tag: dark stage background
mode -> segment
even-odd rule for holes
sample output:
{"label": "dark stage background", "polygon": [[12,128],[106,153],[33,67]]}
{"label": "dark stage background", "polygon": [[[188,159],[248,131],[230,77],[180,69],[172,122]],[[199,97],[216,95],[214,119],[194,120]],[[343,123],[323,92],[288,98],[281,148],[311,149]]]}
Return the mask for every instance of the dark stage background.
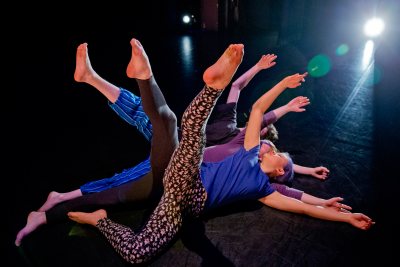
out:
{"label": "dark stage background", "polygon": [[[148,265],[155,266],[356,266],[375,264],[392,267],[398,261],[395,252],[398,223],[391,217],[398,216],[398,168],[400,93],[398,82],[400,41],[397,15],[400,11],[398,1],[261,1],[212,1],[159,1],[149,0],[89,5],[70,2],[47,5],[32,3],[5,9],[11,18],[4,23],[3,44],[6,74],[3,79],[3,139],[3,217],[6,222],[5,235],[2,239],[5,255],[3,266],[129,266],[113,250],[95,229],[68,222],[53,226],[44,226],[27,237],[20,249],[14,246],[15,235],[25,224],[28,213],[40,207],[50,191],[69,191],[88,181],[108,177],[143,160],[151,147],[134,129],[115,116],[104,97],[90,86],[76,83],[73,79],[76,47],[83,42],[88,42],[91,62],[96,71],[108,81],[138,93],[136,83],[125,76],[125,69],[130,57],[131,48],[129,42],[132,37],[140,39],[151,61],[154,74],[170,106],[180,118],[185,108],[201,88],[203,71],[216,60],[230,43],[242,43],[246,46],[244,59],[234,79],[254,64],[263,53],[278,54],[277,66],[258,74],[242,93],[238,104],[239,122],[243,125],[252,103],[264,92],[287,75],[308,70],[309,63],[318,55],[328,62],[327,71],[319,76],[310,76],[301,88],[284,92],[271,108],[282,105],[298,94],[308,96],[312,103],[303,114],[289,114],[276,123],[280,136],[278,147],[290,153],[297,163],[308,166],[324,165],[331,170],[330,178],[324,182],[305,176],[296,176],[294,187],[323,198],[342,196],[355,212],[364,212],[377,222],[367,233],[343,223],[328,222],[299,215],[282,212],[254,203],[246,203],[215,212],[199,222],[193,222],[170,248]],[[383,37],[374,40],[372,58],[367,58],[366,45],[368,40],[362,33],[363,23],[376,13],[387,21]],[[109,215],[114,219],[136,227],[143,211],[127,211]],[[197,20],[190,26],[181,26],[180,15],[186,10],[192,11]],[[338,47],[348,47],[348,53],[338,53]]]}

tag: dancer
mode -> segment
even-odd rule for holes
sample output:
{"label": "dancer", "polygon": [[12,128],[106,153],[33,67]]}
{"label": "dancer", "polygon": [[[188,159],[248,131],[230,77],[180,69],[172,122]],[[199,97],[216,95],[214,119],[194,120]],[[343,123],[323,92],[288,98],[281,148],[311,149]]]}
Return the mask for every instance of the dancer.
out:
{"label": "dancer", "polygon": [[[130,228],[114,222],[108,218],[105,210],[99,210],[92,213],[76,212],[70,212],[69,217],[76,222],[89,224],[97,227],[119,254],[127,261],[131,263],[147,262],[164,249],[176,236],[187,216],[197,217],[208,210],[244,199],[256,199],[269,206],[282,210],[305,214],[314,217],[327,220],[347,222],[358,228],[366,230],[374,223],[368,216],[360,213],[344,213],[306,204],[300,201],[285,197],[272,189],[269,185],[268,177],[280,174],[287,162],[286,158],[272,150],[264,154],[259,163],[260,137],[260,124],[264,113],[278,96],[287,88],[297,88],[307,74],[297,74],[287,77],[266,93],[253,105],[245,137],[245,142],[243,148],[230,157],[218,163],[205,163],[209,169],[200,171],[200,166],[205,145],[205,126],[208,118],[218,98],[234,74],[242,60],[244,49],[243,44],[231,44],[217,61],[203,73],[203,78],[205,86],[188,107],[182,116],[182,138],[169,163],[163,178],[164,192],[159,203],[142,229],[135,233]],[[139,80],[136,72],[138,63],[142,67],[147,64],[147,69],[151,70],[150,64],[143,48],[137,40],[132,39],[132,57],[127,69],[127,76]],[[233,186],[227,190],[229,184]]]}

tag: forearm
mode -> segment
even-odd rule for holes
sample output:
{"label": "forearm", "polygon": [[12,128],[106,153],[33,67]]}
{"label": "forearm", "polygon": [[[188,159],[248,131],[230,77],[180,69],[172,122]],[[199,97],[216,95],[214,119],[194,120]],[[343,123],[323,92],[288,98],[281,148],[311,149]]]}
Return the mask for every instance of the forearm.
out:
{"label": "forearm", "polygon": [[290,112],[290,111],[287,105],[284,105],[280,107],[275,109],[272,111],[275,115],[277,120],[284,116],[285,115],[289,112]]}
{"label": "forearm", "polygon": [[304,214],[315,218],[332,221],[346,222],[349,223],[351,218],[351,216],[350,218],[351,213],[341,212],[336,211],[333,209],[326,208],[322,206],[313,205],[304,203],[305,206],[306,204],[306,208],[304,210]]}
{"label": "forearm", "polygon": [[277,84],[271,89],[263,95],[254,103],[252,107],[252,111],[254,110],[258,110],[263,113],[268,109],[276,98],[287,88],[284,82],[282,81]]}
{"label": "forearm", "polygon": [[303,192],[303,193],[300,200],[304,202],[305,203],[313,205],[324,205],[325,199],[322,199],[308,194]]}
{"label": "forearm", "polygon": [[233,86],[239,90],[242,90],[245,86],[249,85],[248,84],[253,78],[261,69],[256,65],[255,65],[252,67],[233,82],[232,86],[233,88]]}
{"label": "forearm", "polygon": [[289,76],[286,77],[277,84],[263,95],[253,104],[252,109],[252,113],[254,109],[260,112],[260,111],[264,113],[271,105],[276,98],[287,88],[296,88],[301,85],[301,82],[305,81],[304,78],[307,74],[308,73],[300,74],[297,74],[299,73]]}
{"label": "forearm", "polygon": [[293,169],[295,173],[302,174],[311,175],[312,171],[313,168],[302,166],[301,165],[293,164]]}
{"label": "forearm", "polygon": [[255,65],[237,79],[233,82],[227,99],[227,103],[234,103],[238,102],[241,90],[248,85],[248,84],[252,79],[261,69],[256,65]]}

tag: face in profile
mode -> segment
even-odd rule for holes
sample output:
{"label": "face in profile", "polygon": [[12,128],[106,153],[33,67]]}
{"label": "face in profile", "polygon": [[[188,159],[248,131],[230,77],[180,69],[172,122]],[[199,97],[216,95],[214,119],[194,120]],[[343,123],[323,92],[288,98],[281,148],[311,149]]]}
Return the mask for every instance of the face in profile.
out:
{"label": "face in profile", "polygon": [[259,154],[259,158],[264,168],[269,172],[270,176],[274,176],[283,175],[284,173],[284,167],[288,163],[288,159],[286,155],[284,153],[280,153],[273,144],[273,143],[267,140],[263,140],[262,142],[261,140],[261,145]]}

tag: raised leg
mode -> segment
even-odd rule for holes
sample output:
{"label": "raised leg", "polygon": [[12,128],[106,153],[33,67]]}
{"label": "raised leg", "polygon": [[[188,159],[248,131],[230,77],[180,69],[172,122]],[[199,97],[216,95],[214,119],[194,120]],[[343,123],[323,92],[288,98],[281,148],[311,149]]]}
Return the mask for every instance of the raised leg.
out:
{"label": "raised leg", "polygon": [[167,104],[163,94],[160,89],[154,77],[148,57],[141,43],[133,37],[130,42],[132,50],[132,54],[126,70],[127,76],[131,78],[135,78],[138,85],[142,99],[143,108],[150,119],[153,129],[153,135],[151,149],[150,159],[154,182],[154,187],[162,187],[162,178],[173,152],[176,148],[178,144],[177,124],[177,120],[175,115]]}
{"label": "raised leg", "polygon": [[89,57],[88,50],[88,43],[83,43],[78,46],[76,54],[76,66],[74,76],[75,81],[79,82],[83,82],[91,85],[97,89],[101,93],[112,103],[116,102],[119,96],[120,92],[120,88],[112,84],[104,79],[96,73],[92,67]]}

